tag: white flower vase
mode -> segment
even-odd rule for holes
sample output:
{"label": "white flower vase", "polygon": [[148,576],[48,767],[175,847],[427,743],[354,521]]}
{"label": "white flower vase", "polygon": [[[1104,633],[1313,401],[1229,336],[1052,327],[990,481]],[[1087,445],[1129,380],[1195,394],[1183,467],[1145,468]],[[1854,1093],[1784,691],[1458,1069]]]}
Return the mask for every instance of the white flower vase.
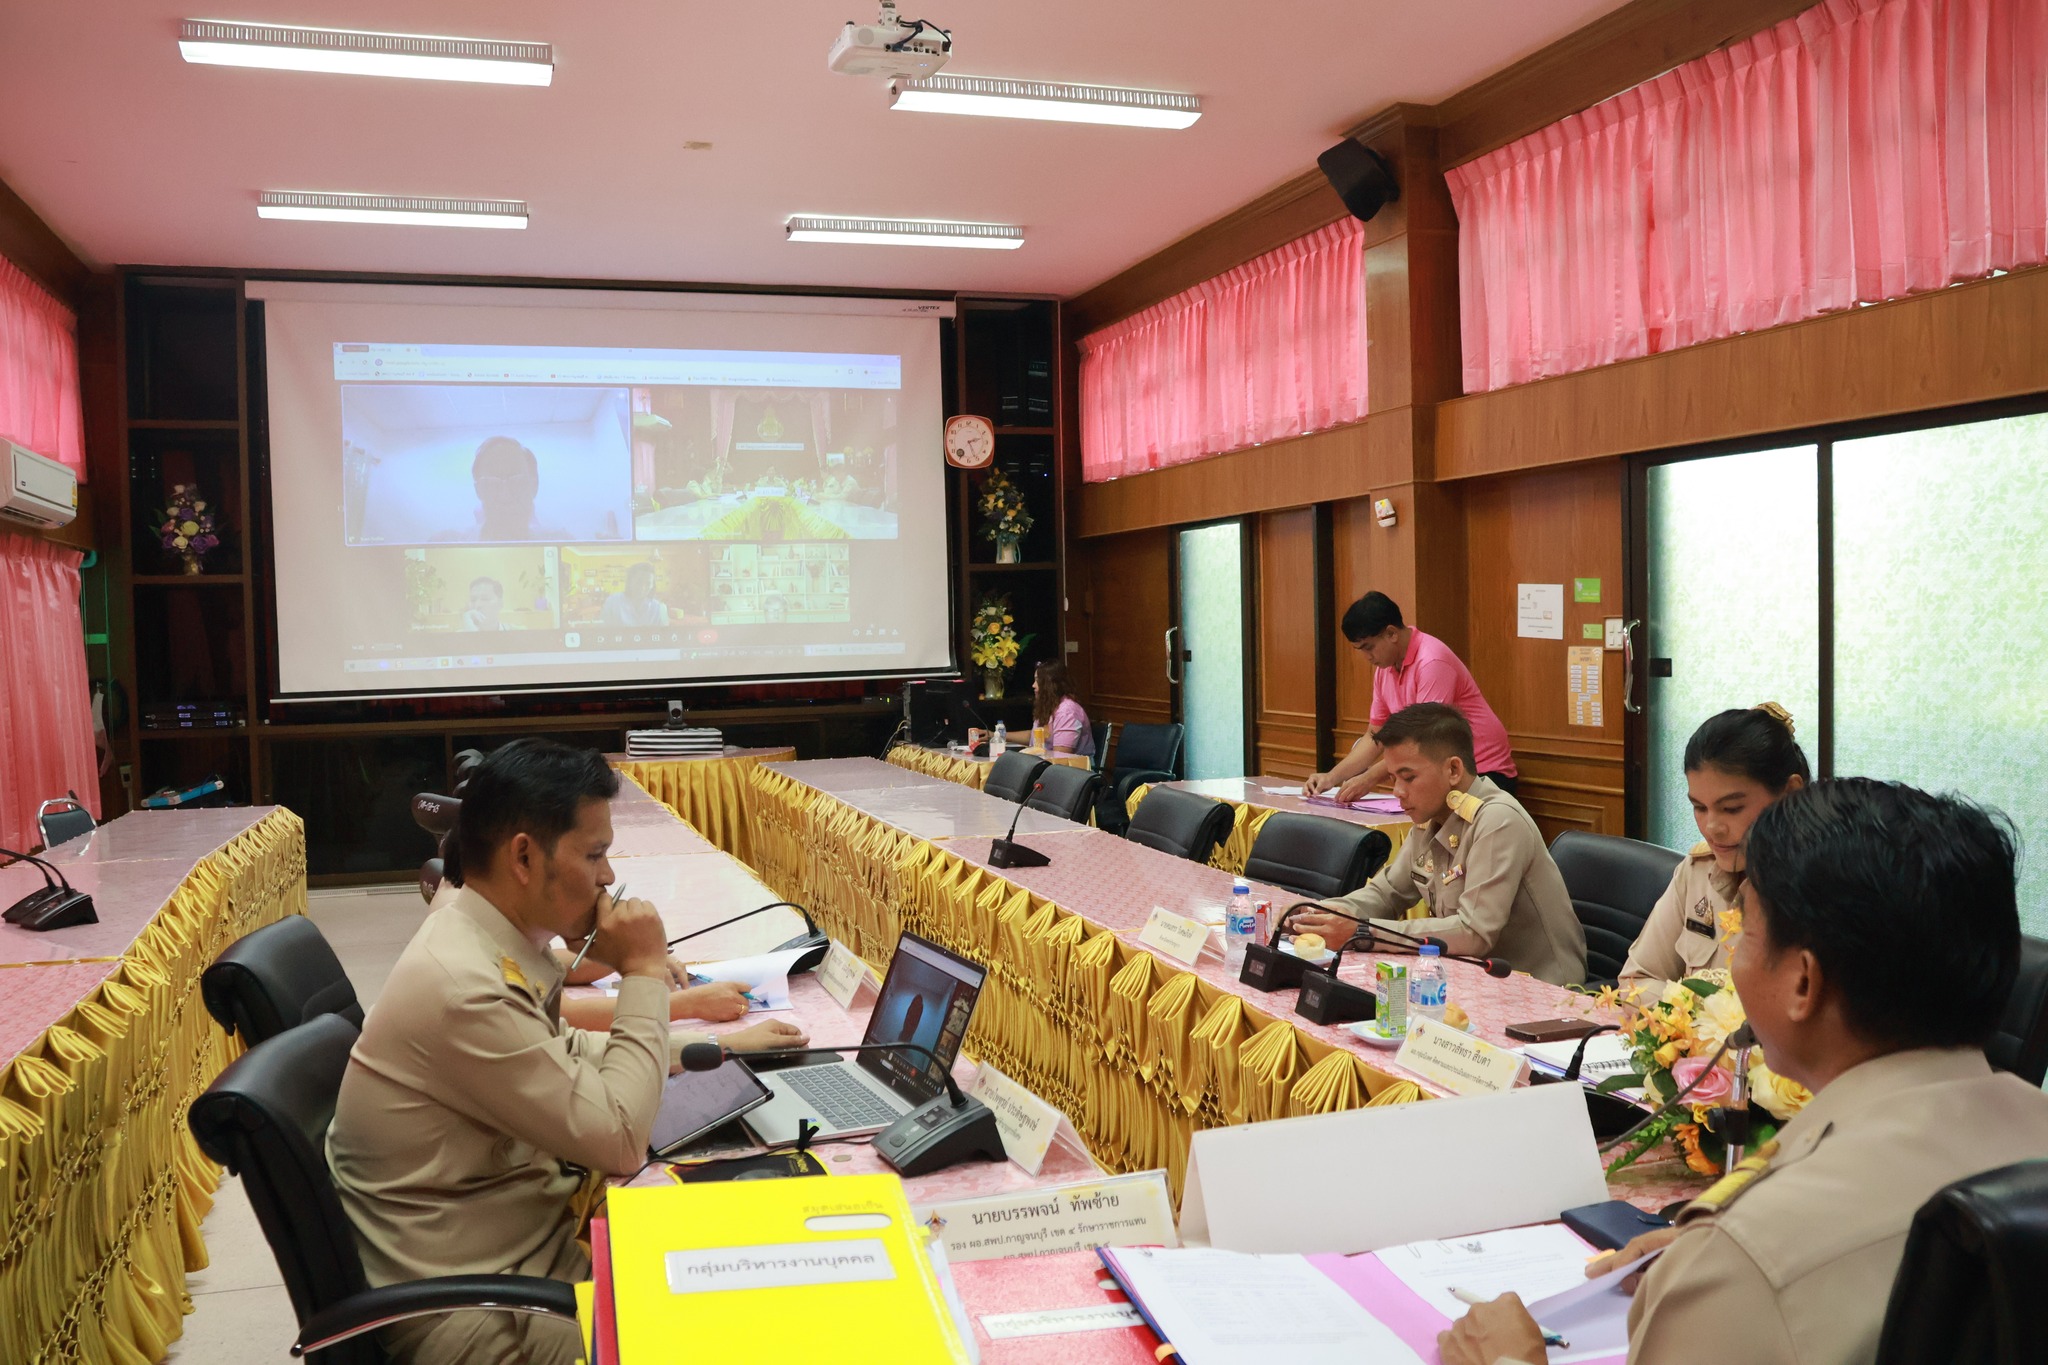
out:
{"label": "white flower vase", "polygon": [[1018,564],[1021,559],[1021,541],[1018,537],[1005,535],[996,537],[996,563],[1001,564]]}

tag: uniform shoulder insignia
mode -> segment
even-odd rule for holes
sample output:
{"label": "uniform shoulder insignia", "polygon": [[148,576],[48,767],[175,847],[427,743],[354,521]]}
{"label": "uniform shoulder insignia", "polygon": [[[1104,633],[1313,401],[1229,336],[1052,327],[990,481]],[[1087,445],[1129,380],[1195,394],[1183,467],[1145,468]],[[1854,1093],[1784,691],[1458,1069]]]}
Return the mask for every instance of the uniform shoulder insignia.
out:
{"label": "uniform shoulder insignia", "polygon": [[1776,1140],[1772,1140],[1692,1201],[1687,1208],[1711,1212],[1723,1211],[1766,1170],[1778,1151],[1779,1145]]}
{"label": "uniform shoulder insignia", "polygon": [[1710,845],[1703,840],[1698,842],[1689,850],[1688,857],[1694,859],[1711,856],[1712,850]]}
{"label": "uniform shoulder insignia", "polygon": [[1448,804],[1453,813],[1470,823],[1475,820],[1483,806],[1483,800],[1468,791],[1453,791],[1448,798]]}
{"label": "uniform shoulder insignia", "polygon": [[531,996],[536,994],[535,988],[514,959],[510,955],[501,956],[500,965],[506,984],[520,989]]}

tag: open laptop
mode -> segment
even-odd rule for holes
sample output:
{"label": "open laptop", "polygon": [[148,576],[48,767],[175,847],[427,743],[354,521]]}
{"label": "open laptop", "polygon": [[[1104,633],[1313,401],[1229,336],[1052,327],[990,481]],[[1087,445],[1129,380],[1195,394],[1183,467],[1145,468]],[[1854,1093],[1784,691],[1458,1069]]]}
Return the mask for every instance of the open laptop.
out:
{"label": "open laptop", "polygon": [[902,935],[862,1041],[866,1044],[912,1043],[930,1050],[935,1061],[907,1051],[864,1053],[821,1065],[803,1065],[764,1073],[760,1079],[774,1092],[770,1100],[745,1114],[744,1124],[768,1146],[796,1141],[801,1120],[819,1124],[818,1138],[857,1136],[882,1130],[939,1092],[960,1048],[986,975],[984,969],[930,942],[908,933]]}

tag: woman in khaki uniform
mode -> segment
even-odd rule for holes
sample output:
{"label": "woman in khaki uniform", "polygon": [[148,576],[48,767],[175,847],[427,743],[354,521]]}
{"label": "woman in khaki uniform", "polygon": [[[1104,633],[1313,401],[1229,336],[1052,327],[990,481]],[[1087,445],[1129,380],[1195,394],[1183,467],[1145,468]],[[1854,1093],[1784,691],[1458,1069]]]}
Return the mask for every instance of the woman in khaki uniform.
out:
{"label": "woman in khaki uniform", "polygon": [[1728,967],[1729,937],[1720,927],[1723,912],[1739,907],[1744,871],[1743,841],[1751,824],[1770,804],[1812,780],[1807,760],[1795,739],[1791,717],[1781,706],[1767,702],[1752,708],[1728,710],[1711,717],[1690,737],[1684,756],[1688,793],[1702,840],[1690,850],[1652,910],[1620,974],[1621,987],[1640,986],[1646,998],[1661,990],[1664,983],[1701,970]]}

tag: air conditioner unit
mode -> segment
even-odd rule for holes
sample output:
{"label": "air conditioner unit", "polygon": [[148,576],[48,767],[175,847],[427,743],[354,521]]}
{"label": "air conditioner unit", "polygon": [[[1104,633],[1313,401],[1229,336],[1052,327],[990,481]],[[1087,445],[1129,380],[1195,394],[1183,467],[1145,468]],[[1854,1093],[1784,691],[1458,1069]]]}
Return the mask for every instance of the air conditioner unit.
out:
{"label": "air conditioner unit", "polygon": [[69,467],[9,441],[0,440],[6,459],[8,479],[4,501],[0,501],[0,517],[40,528],[57,528],[72,522],[77,514],[77,478]]}

